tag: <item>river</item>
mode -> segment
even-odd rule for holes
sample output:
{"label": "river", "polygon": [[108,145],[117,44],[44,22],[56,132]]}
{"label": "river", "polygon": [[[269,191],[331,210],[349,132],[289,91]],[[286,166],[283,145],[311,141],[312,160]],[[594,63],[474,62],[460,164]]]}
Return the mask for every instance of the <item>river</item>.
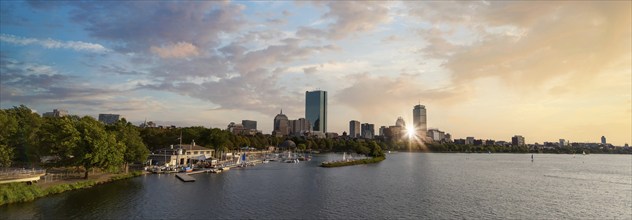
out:
{"label": "river", "polygon": [[47,197],[30,202],[0,206],[0,219],[184,219],[217,219],[347,219],[351,218],[370,219],[398,218],[411,219],[427,218],[438,219],[537,219],[565,218],[600,219],[632,219],[632,155],[570,155],[536,154],[532,163],[530,154],[451,154],[429,153],[391,153],[382,163],[335,168],[321,168],[317,166],[324,160],[343,157],[338,154],[317,155],[312,161],[295,164],[272,162],[242,169],[235,169],[219,174],[194,174],[196,182],[186,183],[180,181],[173,174],[147,175]]}

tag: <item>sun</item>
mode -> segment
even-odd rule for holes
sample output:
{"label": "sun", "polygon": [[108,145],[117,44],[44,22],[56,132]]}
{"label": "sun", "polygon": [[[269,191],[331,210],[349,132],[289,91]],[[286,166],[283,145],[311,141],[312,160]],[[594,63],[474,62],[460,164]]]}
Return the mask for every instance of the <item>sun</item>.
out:
{"label": "sun", "polygon": [[412,127],[408,127],[407,129],[407,133],[409,137],[414,137],[416,134],[415,129]]}

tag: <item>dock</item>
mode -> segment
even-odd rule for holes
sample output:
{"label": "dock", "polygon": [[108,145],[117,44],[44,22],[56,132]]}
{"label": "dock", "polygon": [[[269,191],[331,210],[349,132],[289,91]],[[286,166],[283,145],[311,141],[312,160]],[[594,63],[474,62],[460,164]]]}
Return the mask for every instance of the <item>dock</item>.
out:
{"label": "dock", "polygon": [[179,173],[175,175],[177,176],[176,177],[183,181],[184,182],[194,182],[195,180],[196,179],[184,173]]}

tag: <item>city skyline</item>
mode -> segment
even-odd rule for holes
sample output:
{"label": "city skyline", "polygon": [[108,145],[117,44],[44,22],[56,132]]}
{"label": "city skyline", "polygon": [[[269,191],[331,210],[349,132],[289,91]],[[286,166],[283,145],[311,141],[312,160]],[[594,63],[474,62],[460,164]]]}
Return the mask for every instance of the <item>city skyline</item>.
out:
{"label": "city skyline", "polygon": [[350,120],[389,127],[400,116],[409,124],[414,123],[410,108],[419,103],[427,108],[427,127],[449,132],[453,138],[478,137],[505,141],[517,134],[523,135],[529,143],[564,139],[573,142],[600,142],[601,135],[616,146],[632,142],[632,109],[631,2],[623,2],[259,2],[97,2],[89,5],[71,2],[37,2],[3,1],[0,40],[0,108],[7,108],[24,104],[42,114],[59,108],[78,115],[118,114],[135,123],[150,120],[164,125],[217,127],[223,129],[231,121],[254,120],[264,133],[269,133],[275,116],[281,108],[290,119],[303,118],[305,91],[328,90],[328,131],[340,133],[348,130]]}

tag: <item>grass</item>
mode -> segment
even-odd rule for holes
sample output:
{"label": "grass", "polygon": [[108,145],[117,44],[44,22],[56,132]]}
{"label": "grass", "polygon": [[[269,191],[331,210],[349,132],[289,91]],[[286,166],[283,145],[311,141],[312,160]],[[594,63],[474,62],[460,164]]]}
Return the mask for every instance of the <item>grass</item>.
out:
{"label": "grass", "polygon": [[12,183],[0,185],[0,205],[9,204],[11,203],[32,201],[38,198],[50,195],[61,193],[67,191],[92,187],[92,186],[104,183],[138,176],[142,175],[142,172],[139,171],[135,172],[131,172],[127,174],[116,175],[104,181],[86,180],[73,183],[67,183],[55,185],[45,188],[42,187],[36,184],[28,185],[25,183]]}
{"label": "grass", "polygon": [[376,157],[358,160],[346,161],[342,162],[336,162],[324,163],[319,166],[329,168],[335,167],[338,167],[355,165],[366,164],[377,163],[382,161],[386,158],[383,156],[381,157]]}

